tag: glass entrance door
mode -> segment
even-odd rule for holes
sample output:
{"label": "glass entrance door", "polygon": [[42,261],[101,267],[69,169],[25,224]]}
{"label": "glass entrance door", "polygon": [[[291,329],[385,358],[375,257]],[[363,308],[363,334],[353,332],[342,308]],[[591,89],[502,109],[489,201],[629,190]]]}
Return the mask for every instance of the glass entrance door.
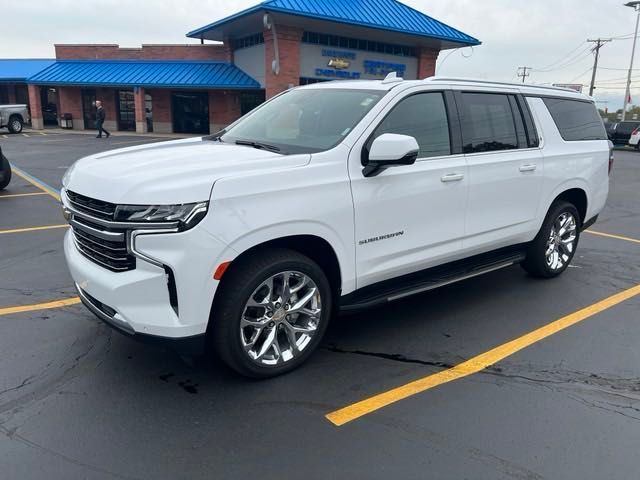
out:
{"label": "glass entrance door", "polygon": [[175,133],[190,133],[209,134],[209,117],[208,92],[173,92],[172,97],[173,129]]}
{"label": "glass entrance door", "polygon": [[96,96],[96,89],[82,89],[81,94],[82,107],[83,111],[84,129],[95,129],[95,114],[96,110],[95,106]]}
{"label": "glass entrance door", "polygon": [[132,90],[118,90],[116,94],[117,118],[118,130],[123,131],[135,131],[136,127],[135,120],[135,111],[134,94]]}

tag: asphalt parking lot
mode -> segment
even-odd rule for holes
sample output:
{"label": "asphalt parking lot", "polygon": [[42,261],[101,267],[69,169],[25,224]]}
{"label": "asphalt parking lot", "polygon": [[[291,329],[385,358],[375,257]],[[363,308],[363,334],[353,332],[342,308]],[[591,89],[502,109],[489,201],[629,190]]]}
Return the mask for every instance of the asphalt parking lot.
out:
{"label": "asphalt parking lot", "polygon": [[187,362],[169,351],[135,343],[104,326],[77,302],[63,258],[62,239],[66,229],[55,195],[65,169],[77,158],[103,150],[164,139],[151,137],[121,136],[98,140],[89,135],[33,134],[0,137],[0,147],[18,170],[11,185],[0,196],[0,477],[4,479],[148,479],[298,478],[311,479],[624,479],[637,478],[640,437],[640,184],[640,153],[617,151],[608,206],[591,233],[584,233],[572,268],[555,281],[532,280],[517,266],[407,299],[384,308],[334,319],[322,348],[301,369],[280,378],[259,382],[242,379],[220,365]]}

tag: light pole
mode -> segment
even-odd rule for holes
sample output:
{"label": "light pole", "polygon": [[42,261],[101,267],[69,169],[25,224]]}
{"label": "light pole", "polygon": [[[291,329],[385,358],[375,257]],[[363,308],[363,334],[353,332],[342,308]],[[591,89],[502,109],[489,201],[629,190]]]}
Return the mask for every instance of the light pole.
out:
{"label": "light pole", "polygon": [[622,115],[622,121],[626,120],[626,115],[627,107],[629,102],[630,94],[630,89],[636,45],[638,33],[638,29],[640,22],[640,1],[631,1],[627,3],[626,2],[625,6],[633,8],[637,13],[636,25],[635,30],[630,65],[627,82],[625,94],[624,105]]}

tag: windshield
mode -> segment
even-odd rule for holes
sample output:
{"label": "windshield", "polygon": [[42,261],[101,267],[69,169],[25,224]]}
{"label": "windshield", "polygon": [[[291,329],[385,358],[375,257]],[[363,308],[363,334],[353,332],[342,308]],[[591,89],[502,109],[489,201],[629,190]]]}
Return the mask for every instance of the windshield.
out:
{"label": "windshield", "polygon": [[327,150],[337,145],[359,122],[364,116],[384,95],[386,91],[379,91],[344,89],[323,89],[292,90],[263,105],[227,130],[219,139],[226,143],[234,143],[273,150],[283,154],[312,153]]}

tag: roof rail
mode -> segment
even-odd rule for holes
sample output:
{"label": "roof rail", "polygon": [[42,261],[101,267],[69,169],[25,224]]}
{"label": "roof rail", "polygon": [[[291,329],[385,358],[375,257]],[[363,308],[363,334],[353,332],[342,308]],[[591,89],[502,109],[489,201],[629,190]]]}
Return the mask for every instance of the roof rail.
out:
{"label": "roof rail", "polygon": [[517,83],[482,80],[477,80],[469,78],[459,77],[447,77],[433,76],[424,79],[424,81],[452,81],[464,83],[499,85],[522,88],[523,87],[568,92],[579,94],[576,90],[561,87],[547,86],[536,85]]}

